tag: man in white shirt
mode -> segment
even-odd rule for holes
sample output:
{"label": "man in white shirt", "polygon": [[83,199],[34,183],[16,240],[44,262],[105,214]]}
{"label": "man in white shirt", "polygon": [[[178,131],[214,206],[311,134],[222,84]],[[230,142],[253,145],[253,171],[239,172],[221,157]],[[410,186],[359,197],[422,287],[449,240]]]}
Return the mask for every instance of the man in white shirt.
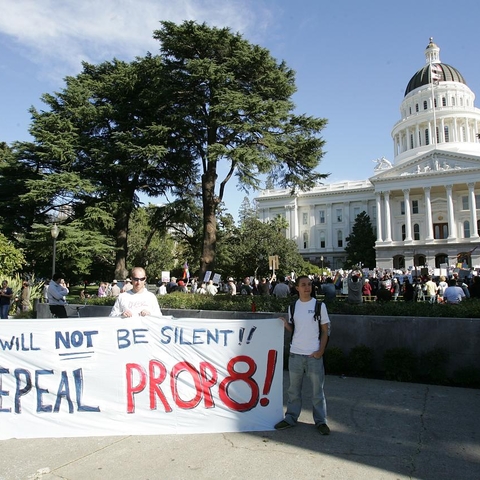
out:
{"label": "man in white shirt", "polygon": [[151,316],[160,317],[162,314],[156,296],[145,288],[147,278],[145,270],[140,267],[135,267],[132,271],[132,289],[122,293],[118,296],[110,314],[111,317],[126,317]]}

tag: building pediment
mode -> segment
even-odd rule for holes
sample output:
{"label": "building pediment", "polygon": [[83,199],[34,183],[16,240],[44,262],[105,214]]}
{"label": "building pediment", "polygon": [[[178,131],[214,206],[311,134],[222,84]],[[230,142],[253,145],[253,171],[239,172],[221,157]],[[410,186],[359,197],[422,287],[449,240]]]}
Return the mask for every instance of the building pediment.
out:
{"label": "building pediment", "polygon": [[480,157],[457,154],[437,150],[410,160],[399,165],[392,166],[391,168],[384,168],[377,174],[370,178],[371,183],[405,177],[418,177],[436,175],[450,174],[454,172],[466,173],[463,171],[469,171],[476,172],[480,171]]}

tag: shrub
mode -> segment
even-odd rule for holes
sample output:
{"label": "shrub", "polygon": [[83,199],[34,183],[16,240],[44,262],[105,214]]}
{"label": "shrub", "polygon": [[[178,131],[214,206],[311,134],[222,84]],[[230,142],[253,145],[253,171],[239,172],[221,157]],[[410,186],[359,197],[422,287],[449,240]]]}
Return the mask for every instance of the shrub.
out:
{"label": "shrub", "polygon": [[448,384],[447,367],[450,357],[449,353],[445,349],[439,348],[434,349],[421,355],[419,369],[420,373],[425,380],[436,384]]}
{"label": "shrub", "polygon": [[395,348],[386,350],[383,359],[383,365],[386,379],[404,382],[413,381],[416,377],[416,372],[417,360],[414,354],[409,348]]}
{"label": "shrub", "polygon": [[348,360],[349,370],[352,375],[362,376],[366,377],[371,376],[373,371],[374,355],[372,349],[364,345],[359,345],[352,348],[348,356]]}
{"label": "shrub", "polygon": [[344,352],[338,347],[327,347],[324,356],[325,369],[327,374],[342,374],[346,373],[346,358]]}

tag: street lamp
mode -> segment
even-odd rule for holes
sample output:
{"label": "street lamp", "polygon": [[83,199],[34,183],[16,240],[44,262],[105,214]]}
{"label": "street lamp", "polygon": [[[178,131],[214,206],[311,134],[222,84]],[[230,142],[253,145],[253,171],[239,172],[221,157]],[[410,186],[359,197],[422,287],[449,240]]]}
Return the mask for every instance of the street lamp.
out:
{"label": "street lamp", "polygon": [[323,263],[324,259],[323,254],[320,258],[322,267],[321,266],[322,270],[322,274],[323,272]]}
{"label": "street lamp", "polygon": [[58,237],[59,233],[59,229],[55,222],[51,230],[51,235],[53,239],[53,251],[52,270],[52,278],[55,272],[56,251],[56,240]]}

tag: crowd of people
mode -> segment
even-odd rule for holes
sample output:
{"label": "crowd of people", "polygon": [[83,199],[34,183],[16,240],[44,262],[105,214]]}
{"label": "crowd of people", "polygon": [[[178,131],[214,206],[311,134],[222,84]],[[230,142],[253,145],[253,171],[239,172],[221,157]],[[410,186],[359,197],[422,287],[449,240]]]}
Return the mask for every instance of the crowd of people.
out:
{"label": "crowd of people", "polygon": [[[456,303],[469,298],[480,298],[480,277],[475,275],[460,278],[455,272],[448,276],[444,275],[434,276],[429,274],[416,276],[406,273],[394,273],[390,272],[382,274],[367,272],[358,269],[354,269],[349,271],[339,270],[326,275],[309,275],[312,282],[312,297],[322,296],[328,302],[342,297],[351,303],[360,303],[372,301],[384,302],[389,301],[425,301],[431,303]],[[168,282],[162,282],[157,289],[157,295],[166,295],[170,293],[177,292],[211,295],[222,293],[229,295],[272,295],[276,297],[285,297],[297,295],[294,278],[278,275],[271,278],[264,277],[260,278],[246,277],[241,280],[236,280],[232,277],[228,277],[226,281],[220,281],[216,284],[211,280],[207,282],[199,282],[197,278],[177,280],[174,276]]]}

